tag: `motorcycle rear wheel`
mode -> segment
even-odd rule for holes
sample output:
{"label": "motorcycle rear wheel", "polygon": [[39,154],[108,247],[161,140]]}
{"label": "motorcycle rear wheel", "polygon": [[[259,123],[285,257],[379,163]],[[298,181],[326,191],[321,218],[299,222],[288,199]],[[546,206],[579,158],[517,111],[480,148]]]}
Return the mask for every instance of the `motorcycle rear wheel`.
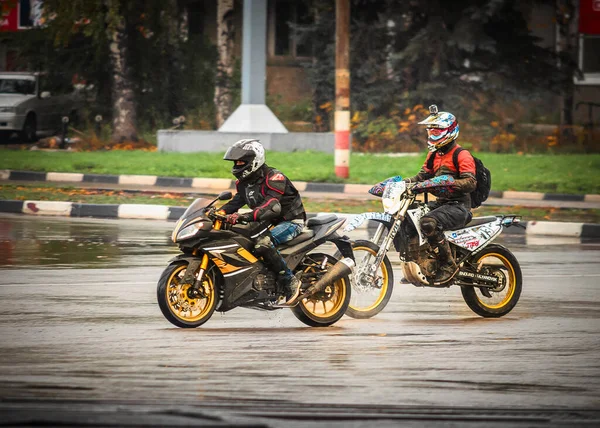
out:
{"label": "motorcycle rear wheel", "polygon": [[486,297],[478,287],[462,286],[461,290],[464,300],[471,310],[482,317],[488,317],[495,318],[503,316],[507,314],[514,308],[518,301],[522,290],[522,275],[519,263],[513,254],[506,248],[500,245],[493,244],[485,248],[475,256],[476,258],[472,263],[478,266],[480,272],[489,275],[500,276],[504,281],[504,286],[499,290],[487,289],[491,297]]}
{"label": "motorcycle rear wheel", "polygon": [[185,328],[193,328],[198,327],[210,319],[215,310],[218,297],[213,276],[207,273],[204,278],[203,290],[208,297],[202,298],[190,298],[187,292],[191,285],[187,284],[183,285],[181,283],[188,265],[187,261],[178,261],[169,265],[163,272],[158,282],[157,291],[157,298],[159,307],[162,313],[169,322],[178,327]]}
{"label": "motorcycle rear wheel", "polygon": [[[343,317],[348,307],[350,301],[351,293],[350,279],[346,276],[329,285],[322,291],[303,299],[295,306],[291,308],[293,314],[302,322],[312,327],[326,327],[333,324]],[[305,274],[315,272],[321,264],[323,260],[327,259],[326,265],[329,270],[338,260],[326,254],[316,253],[312,253],[306,256],[312,260],[312,263],[306,263],[306,259],[300,267]]]}
{"label": "motorcycle rear wheel", "polygon": [[358,319],[365,319],[373,317],[382,311],[388,303],[391,297],[393,290],[393,271],[390,260],[386,255],[376,271],[377,276],[381,277],[381,288],[375,287],[372,283],[367,286],[357,283],[360,272],[364,267],[362,265],[374,260],[379,250],[379,246],[370,241],[364,240],[358,240],[353,243],[353,251],[355,256],[356,264],[354,271],[354,278],[352,278],[352,298],[346,313],[350,317]]}

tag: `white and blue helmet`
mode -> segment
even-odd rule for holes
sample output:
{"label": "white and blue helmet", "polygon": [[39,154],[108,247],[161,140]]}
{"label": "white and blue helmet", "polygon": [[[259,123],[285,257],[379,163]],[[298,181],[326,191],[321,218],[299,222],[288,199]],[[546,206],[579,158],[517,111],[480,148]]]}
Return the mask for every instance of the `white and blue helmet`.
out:
{"label": "white and blue helmet", "polygon": [[434,152],[440,148],[447,145],[456,139],[459,134],[459,127],[455,116],[448,112],[438,112],[437,106],[433,105],[429,107],[430,115],[424,120],[417,124],[425,125],[428,133],[428,140],[427,142],[429,151]]}

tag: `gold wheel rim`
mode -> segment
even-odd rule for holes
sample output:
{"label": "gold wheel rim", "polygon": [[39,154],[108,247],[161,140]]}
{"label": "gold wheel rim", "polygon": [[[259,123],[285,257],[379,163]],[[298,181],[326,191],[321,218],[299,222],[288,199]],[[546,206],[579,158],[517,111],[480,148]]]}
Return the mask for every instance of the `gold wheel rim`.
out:
{"label": "gold wheel rim", "polygon": [[[501,261],[503,266],[506,270],[508,274],[507,276],[508,284],[505,286],[508,291],[506,295],[499,304],[492,305],[488,304],[480,298],[477,293],[477,297],[480,303],[485,307],[489,309],[499,309],[506,305],[512,298],[514,294],[516,287],[516,273],[513,266],[506,257],[500,254],[496,253],[489,253],[484,255],[476,261],[479,265],[487,258],[494,257]],[[485,265],[485,262],[482,263]]]}
{"label": "gold wheel rim", "polygon": [[202,298],[192,299],[187,296],[187,291],[190,287],[190,284],[181,285],[181,281],[187,267],[185,264],[177,267],[168,278],[166,289],[166,297],[169,308],[173,315],[182,320],[188,322],[195,322],[200,320],[210,313],[215,301],[214,285],[209,275],[205,275],[205,294],[207,291],[208,298]]}
{"label": "gold wheel rim", "polygon": [[[381,269],[382,277],[383,284],[378,297],[374,303],[370,306],[366,308],[358,307],[351,304],[349,306],[353,309],[360,312],[367,312],[375,308],[382,302],[385,297],[387,293],[389,277],[387,269],[384,262],[382,261],[379,268]],[[354,247],[352,251],[366,251],[373,255],[377,256],[377,253],[372,249],[368,247]]]}
{"label": "gold wheel rim", "polygon": [[[327,286],[323,292],[329,294],[329,299],[325,300],[321,300],[312,296],[305,298],[301,301],[302,306],[311,314],[315,317],[322,318],[327,318],[336,314],[344,304],[346,297],[346,283],[343,277],[334,283]],[[333,266],[331,263],[327,263],[329,269]],[[305,270],[310,272],[310,269]]]}

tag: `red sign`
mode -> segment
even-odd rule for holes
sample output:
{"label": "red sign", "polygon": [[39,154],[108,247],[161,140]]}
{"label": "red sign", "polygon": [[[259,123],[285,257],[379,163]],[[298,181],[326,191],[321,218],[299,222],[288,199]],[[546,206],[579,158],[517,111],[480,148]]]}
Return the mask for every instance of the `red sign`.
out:
{"label": "red sign", "polygon": [[2,15],[0,23],[0,31],[17,31],[18,27],[18,17],[19,19],[18,9],[17,5],[9,9],[8,10],[8,6],[0,4],[0,10],[2,11]]}
{"label": "red sign", "polygon": [[579,17],[579,32],[585,34],[600,35],[600,0],[580,0]]}
{"label": "red sign", "polygon": [[31,28],[32,27],[41,25],[42,17],[42,0],[0,0],[0,9],[2,13],[0,24],[0,31],[14,31]]}

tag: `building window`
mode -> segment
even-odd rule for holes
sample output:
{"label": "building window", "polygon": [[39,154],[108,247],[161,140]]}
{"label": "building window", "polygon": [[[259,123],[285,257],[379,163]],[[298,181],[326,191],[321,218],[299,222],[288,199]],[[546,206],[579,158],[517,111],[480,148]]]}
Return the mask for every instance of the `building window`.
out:
{"label": "building window", "polygon": [[580,34],[579,47],[579,67],[583,74],[583,80],[576,80],[576,83],[581,84],[589,84],[596,85],[600,84],[600,55],[598,54],[600,51],[600,35],[588,35]]}
{"label": "building window", "polygon": [[307,58],[311,56],[311,48],[310,44],[300,38],[298,33],[295,28],[295,25],[306,25],[314,22],[309,8],[306,2],[298,2],[287,0],[271,0],[269,3],[269,36],[268,51],[270,57]]}

